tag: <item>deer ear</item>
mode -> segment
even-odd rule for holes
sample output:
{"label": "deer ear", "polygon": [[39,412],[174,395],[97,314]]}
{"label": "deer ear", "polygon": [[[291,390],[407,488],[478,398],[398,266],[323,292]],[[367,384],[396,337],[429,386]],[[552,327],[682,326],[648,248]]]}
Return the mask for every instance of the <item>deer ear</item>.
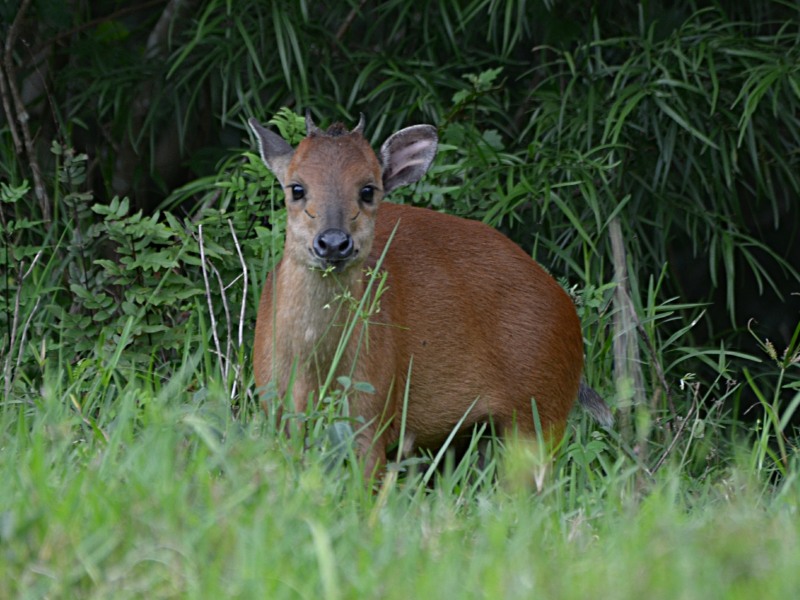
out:
{"label": "deer ear", "polygon": [[294,153],[292,146],[277,134],[265,128],[254,118],[249,118],[248,124],[255,135],[258,142],[260,155],[263,161],[278,180],[281,186],[285,187],[285,177],[286,171]]}
{"label": "deer ear", "polygon": [[383,170],[383,180],[384,194],[396,188],[417,182],[423,176],[430,166],[436,154],[438,140],[436,130],[432,125],[416,125],[398,131],[385,141],[380,150],[380,154]]}

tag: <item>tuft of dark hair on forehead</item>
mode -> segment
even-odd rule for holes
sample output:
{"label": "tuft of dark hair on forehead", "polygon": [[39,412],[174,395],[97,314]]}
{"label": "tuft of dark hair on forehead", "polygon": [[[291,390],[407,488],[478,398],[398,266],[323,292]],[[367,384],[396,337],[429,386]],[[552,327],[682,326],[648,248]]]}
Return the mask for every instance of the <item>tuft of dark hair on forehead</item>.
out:
{"label": "tuft of dark hair on forehead", "polygon": [[336,122],[331,124],[325,133],[325,135],[332,137],[338,137],[342,136],[347,135],[351,133],[348,129],[342,122]]}

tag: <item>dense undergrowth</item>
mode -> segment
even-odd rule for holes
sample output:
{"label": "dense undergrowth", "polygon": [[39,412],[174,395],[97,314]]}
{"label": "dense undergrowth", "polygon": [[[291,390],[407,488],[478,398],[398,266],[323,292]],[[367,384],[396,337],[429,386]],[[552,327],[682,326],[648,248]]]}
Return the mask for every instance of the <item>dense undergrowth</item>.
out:
{"label": "dense undergrowth", "polygon": [[[799,584],[796,563],[799,550],[797,456],[791,457],[782,478],[770,463],[760,468],[758,444],[742,440],[724,446],[725,457],[708,458],[720,448],[718,434],[704,435],[696,419],[679,447],[660,468],[647,473],[633,456],[621,450],[616,434],[594,431],[585,416],[575,414],[549,474],[521,484],[520,473],[535,475],[540,464],[497,443],[482,471],[475,468],[477,452],[469,452],[461,465],[446,464],[428,481],[428,464],[408,465],[395,478],[391,470],[378,494],[365,490],[358,468],[342,460],[325,428],[310,438],[307,451],[283,436],[257,410],[248,418],[231,414],[227,385],[215,377],[206,378],[207,389],[191,390],[202,356],[188,353],[187,367],[166,380],[152,370],[131,368],[109,361],[76,371],[49,369],[40,392],[28,401],[5,406],[0,421],[2,454],[0,594],[6,597],[320,597],[329,598],[439,596],[526,598],[534,594],[577,599],[596,594],[614,598],[783,597]],[[713,440],[700,461],[694,448],[708,443]]]}

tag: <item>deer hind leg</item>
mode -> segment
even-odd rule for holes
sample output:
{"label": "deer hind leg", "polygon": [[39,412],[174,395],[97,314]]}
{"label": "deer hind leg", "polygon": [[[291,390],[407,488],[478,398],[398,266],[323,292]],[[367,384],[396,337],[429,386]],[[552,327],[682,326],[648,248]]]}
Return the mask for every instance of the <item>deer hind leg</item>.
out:
{"label": "deer hind leg", "polygon": [[538,425],[531,411],[523,417],[516,415],[510,418],[495,418],[498,433],[502,435],[506,448],[503,467],[505,483],[515,488],[532,488],[539,493],[543,489],[552,471],[554,453],[563,438],[565,423],[554,423],[546,420]]}

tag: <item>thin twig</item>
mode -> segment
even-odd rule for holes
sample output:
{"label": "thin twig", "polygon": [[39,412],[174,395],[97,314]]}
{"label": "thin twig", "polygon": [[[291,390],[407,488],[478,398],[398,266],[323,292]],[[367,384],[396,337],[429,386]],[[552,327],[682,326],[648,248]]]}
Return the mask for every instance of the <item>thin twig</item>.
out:
{"label": "thin twig", "polygon": [[4,385],[4,398],[8,399],[10,393],[11,381],[11,360],[12,352],[16,339],[18,325],[21,288],[21,281],[15,295],[15,301],[14,310],[9,339],[8,351],[5,358],[3,371]]}
{"label": "thin twig", "polygon": [[19,372],[24,354],[24,347],[28,331],[33,317],[38,309],[41,302],[41,296],[37,296],[33,309],[31,310],[21,331],[19,344],[18,355],[15,367],[15,373]]}
{"label": "thin twig", "polygon": [[194,225],[200,222],[205,216],[205,210],[210,207],[214,205],[222,194],[222,190],[218,189],[211,194],[206,199],[192,217],[191,221]]}
{"label": "thin twig", "polygon": [[240,310],[240,315],[238,331],[238,344],[241,348],[243,344],[243,329],[244,325],[248,286],[248,278],[246,264],[244,260],[240,245],[233,226],[232,221],[228,219],[229,226],[242,269],[243,279],[243,285],[242,300]]}
{"label": "thin twig", "polygon": [[165,4],[169,0],[148,0],[150,1],[138,3],[132,6],[128,6],[103,16],[93,19],[67,30],[61,31],[52,37],[46,40],[32,50],[34,55],[48,46],[70,37],[85,30],[107,22],[112,22],[128,14],[142,11],[159,4]]}
{"label": "thin twig", "polygon": [[227,381],[231,361],[232,343],[232,334],[231,319],[229,307],[227,300],[226,289],[219,272],[213,264],[209,260],[209,264],[217,280],[226,320],[226,328],[227,334],[225,355],[223,358],[223,379]]}
{"label": "thin twig", "polygon": [[[240,263],[242,269],[243,287],[238,326],[238,348],[241,349],[244,343],[244,326],[248,288],[248,277],[246,264],[241,249],[232,221],[228,218],[228,223]],[[231,398],[235,398],[237,391],[237,381],[241,389],[245,389],[244,381],[242,376],[243,372],[238,362],[235,364],[236,376],[231,391]]]}
{"label": "thin twig", "polygon": [[699,403],[697,400],[698,387],[695,386],[692,406],[683,421],[680,425],[672,441],[667,449],[663,453],[650,473],[655,474],[664,463],[669,455],[670,455],[681,436],[686,426],[692,419],[698,407]]}
{"label": "thin twig", "polygon": [[[18,333],[20,317],[21,296],[24,282],[30,275],[36,264],[42,256],[43,250],[39,250],[33,259],[28,269],[23,274],[23,264],[20,262],[18,281],[14,304],[14,311],[9,340],[8,351],[5,359],[3,371],[4,381],[4,399],[9,397],[13,377],[12,372],[11,357]],[[20,345],[24,345],[24,338],[30,323],[31,317],[38,307],[39,301],[38,299],[32,312],[22,330]],[[21,361],[21,348],[15,369],[17,370]]]}
{"label": "thin twig", "polygon": [[355,17],[361,10],[368,0],[361,0],[358,7],[353,7],[345,19],[335,35],[335,39],[337,43],[340,43],[342,39],[350,27]]}
{"label": "thin twig", "polygon": [[[31,4],[32,0],[23,0],[6,38],[4,58],[6,75],[10,92],[14,104],[15,116],[21,130],[27,157],[34,182],[34,190],[41,207],[43,221],[49,226],[51,219],[51,213],[50,200],[45,187],[28,123],[29,118],[16,81],[16,71],[13,58],[13,50],[24,16]],[[14,117],[9,114],[9,122]]]}
{"label": "thin twig", "polygon": [[6,84],[6,73],[1,63],[0,65],[0,94],[6,116],[6,123],[8,124],[12,137],[16,154],[22,155],[23,151],[22,141],[19,136],[17,129],[16,119],[14,118],[8,88]]}
{"label": "thin twig", "polygon": [[217,333],[217,326],[214,314],[213,305],[207,271],[202,229],[202,224],[198,226],[198,236],[202,270],[211,325],[212,336],[218,357],[222,358],[222,354],[219,339]]}

